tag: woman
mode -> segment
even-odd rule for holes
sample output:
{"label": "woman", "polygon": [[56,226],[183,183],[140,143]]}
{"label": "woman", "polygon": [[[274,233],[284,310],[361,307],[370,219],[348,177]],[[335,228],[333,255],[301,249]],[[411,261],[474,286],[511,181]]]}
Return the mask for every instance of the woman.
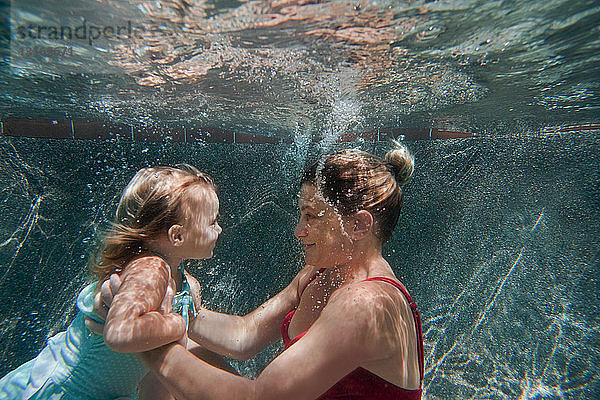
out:
{"label": "woman", "polygon": [[382,255],[382,244],[389,239],[398,220],[402,199],[401,185],[410,178],[415,162],[404,147],[399,146],[386,154],[385,161],[362,151],[346,150],[327,156],[307,169],[302,180],[299,203],[301,215],[295,231],[304,248],[306,265],[285,289],[253,312],[243,317],[220,314],[200,307],[189,328],[189,337],[211,351],[239,359],[250,358],[282,334],[286,349],[268,365],[254,381],[212,367],[195,357],[179,344],[171,344],[140,354],[142,360],[178,399],[420,399],[423,374],[423,348],[419,314],[405,289],[397,280],[390,266]]}

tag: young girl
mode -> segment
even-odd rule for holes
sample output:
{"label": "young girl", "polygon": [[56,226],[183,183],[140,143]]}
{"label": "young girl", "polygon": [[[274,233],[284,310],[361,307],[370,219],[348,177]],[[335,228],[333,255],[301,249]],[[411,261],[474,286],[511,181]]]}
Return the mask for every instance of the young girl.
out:
{"label": "young girl", "polygon": [[[212,179],[191,166],[182,165],[175,168],[167,167],[145,168],[139,171],[124,190],[117,209],[115,220],[89,264],[97,281],[84,288],[77,297],[78,314],[66,330],[49,339],[46,346],[36,358],[24,364],[0,380],[0,399],[100,399],[137,398],[136,389],[149,370],[131,353],[145,351],[186,337],[188,317],[194,314],[194,300],[199,301],[199,283],[179,266],[183,260],[210,258],[221,229],[216,220],[219,205]],[[122,283],[115,295],[105,322],[92,310],[97,288],[113,273],[119,274]],[[85,324],[85,316],[104,324],[104,337],[92,334]],[[157,383],[147,378],[152,396],[157,397],[163,393]],[[172,309],[177,314],[152,311]]]}

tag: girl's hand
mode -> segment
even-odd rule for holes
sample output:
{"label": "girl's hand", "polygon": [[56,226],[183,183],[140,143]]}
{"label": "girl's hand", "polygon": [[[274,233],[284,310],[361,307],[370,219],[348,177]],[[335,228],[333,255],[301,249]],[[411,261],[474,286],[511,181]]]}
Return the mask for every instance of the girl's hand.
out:
{"label": "girl's hand", "polygon": [[[100,289],[94,297],[93,312],[105,321],[114,297],[118,291],[122,282],[118,274],[112,274],[109,278],[103,282]],[[162,302],[157,311],[164,315],[170,313],[172,309],[172,304],[174,293],[175,281],[171,278]],[[84,322],[89,330],[102,336],[104,328],[104,324],[95,321],[86,317]],[[183,337],[180,341],[182,341],[187,338]]]}
{"label": "girl's hand", "polygon": [[[122,283],[119,274],[112,274],[108,279],[104,281],[99,292],[101,297],[97,305],[103,308],[100,310],[96,310],[94,307],[94,312],[105,312],[103,315],[99,314],[98,315],[105,319],[114,297],[118,291]],[[94,305],[96,308],[96,300]],[[96,297],[99,295],[97,293]]]}

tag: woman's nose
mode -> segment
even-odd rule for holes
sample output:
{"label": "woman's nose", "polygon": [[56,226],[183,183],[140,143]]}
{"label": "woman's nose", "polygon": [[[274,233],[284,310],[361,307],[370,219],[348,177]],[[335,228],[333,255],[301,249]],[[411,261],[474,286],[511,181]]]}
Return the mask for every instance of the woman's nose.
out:
{"label": "woman's nose", "polygon": [[294,231],[294,235],[298,238],[299,238],[303,237],[307,235],[306,225],[301,221],[303,220],[299,220],[296,226]]}

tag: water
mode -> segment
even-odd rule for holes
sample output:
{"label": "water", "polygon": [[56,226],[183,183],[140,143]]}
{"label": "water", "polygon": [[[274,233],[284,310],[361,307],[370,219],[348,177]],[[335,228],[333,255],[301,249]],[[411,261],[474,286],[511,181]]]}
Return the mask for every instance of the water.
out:
{"label": "water", "polygon": [[[430,399],[600,399],[599,264],[600,138],[598,130],[575,129],[563,134],[550,127],[599,122],[599,3],[594,1],[502,2],[498,1],[242,2],[231,1],[122,3],[85,0],[76,2],[13,1],[7,12],[17,21],[46,26],[80,26],[84,16],[88,24],[144,27],[138,35],[127,39],[58,41],[4,36],[2,42],[0,116],[121,122],[144,128],[208,126],[287,139],[291,143],[254,145],[68,140],[0,137],[0,376],[37,354],[48,337],[64,328],[73,316],[73,299],[90,277],[84,268],[97,232],[113,215],[120,190],[142,166],[188,162],[211,174],[217,182],[224,230],[213,259],[188,266],[203,286],[203,297],[209,308],[239,314],[249,312],[286,285],[302,265],[301,250],[292,233],[296,220],[297,181],[306,161],[335,148],[356,147],[382,155],[388,144],[363,141],[339,143],[344,134],[388,127],[435,128],[478,133],[477,139],[408,142],[417,162],[414,178],[406,187],[404,206],[396,232],[383,251],[399,278],[407,285],[422,311],[426,355],[425,398]],[[233,363],[240,373],[254,377],[281,347],[277,343],[252,361]],[[25,55],[18,48],[66,48],[68,57]]]}
{"label": "water", "polygon": [[[13,17],[12,36],[3,38],[5,69],[0,78],[6,90],[0,100],[3,115],[109,121],[153,126],[202,125],[289,138],[300,121],[311,134],[322,135],[330,116],[342,109],[350,123],[344,130],[365,131],[389,126],[434,127],[493,135],[534,131],[549,125],[598,122],[600,2],[559,0],[526,2],[460,0],[438,1],[330,1],[324,2],[264,1],[232,2],[211,1],[135,2],[82,0],[78,2],[13,0],[7,12]],[[125,28],[118,37],[92,39],[95,31],[69,39],[52,39],[50,28],[68,27],[74,31],[86,22],[85,28]]]}
{"label": "water", "polygon": [[[423,313],[426,350],[426,398],[597,398],[599,388],[598,251],[600,170],[598,166],[600,139],[583,135],[561,137],[411,142],[418,163],[414,178],[406,188],[404,208],[396,233],[384,251],[399,278],[410,288]],[[259,146],[114,143],[36,139],[5,139],[2,143],[2,239],[6,238],[0,250],[3,273],[1,282],[2,338],[2,374],[36,354],[48,336],[61,329],[73,314],[72,299],[88,277],[84,267],[95,231],[114,211],[119,190],[139,167],[160,163],[192,162],[215,177],[220,191],[224,230],[213,259],[190,266],[203,285],[203,297],[209,306],[225,312],[247,313],[283,287],[301,266],[301,253],[292,233],[297,216],[295,201],[297,186],[281,160],[299,151],[295,145],[263,145]],[[256,374],[278,347],[274,347],[252,362],[235,364],[239,371],[248,375]],[[385,145],[364,144],[363,149],[382,153]],[[63,154],[59,157],[43,157],[39,154]]]}

